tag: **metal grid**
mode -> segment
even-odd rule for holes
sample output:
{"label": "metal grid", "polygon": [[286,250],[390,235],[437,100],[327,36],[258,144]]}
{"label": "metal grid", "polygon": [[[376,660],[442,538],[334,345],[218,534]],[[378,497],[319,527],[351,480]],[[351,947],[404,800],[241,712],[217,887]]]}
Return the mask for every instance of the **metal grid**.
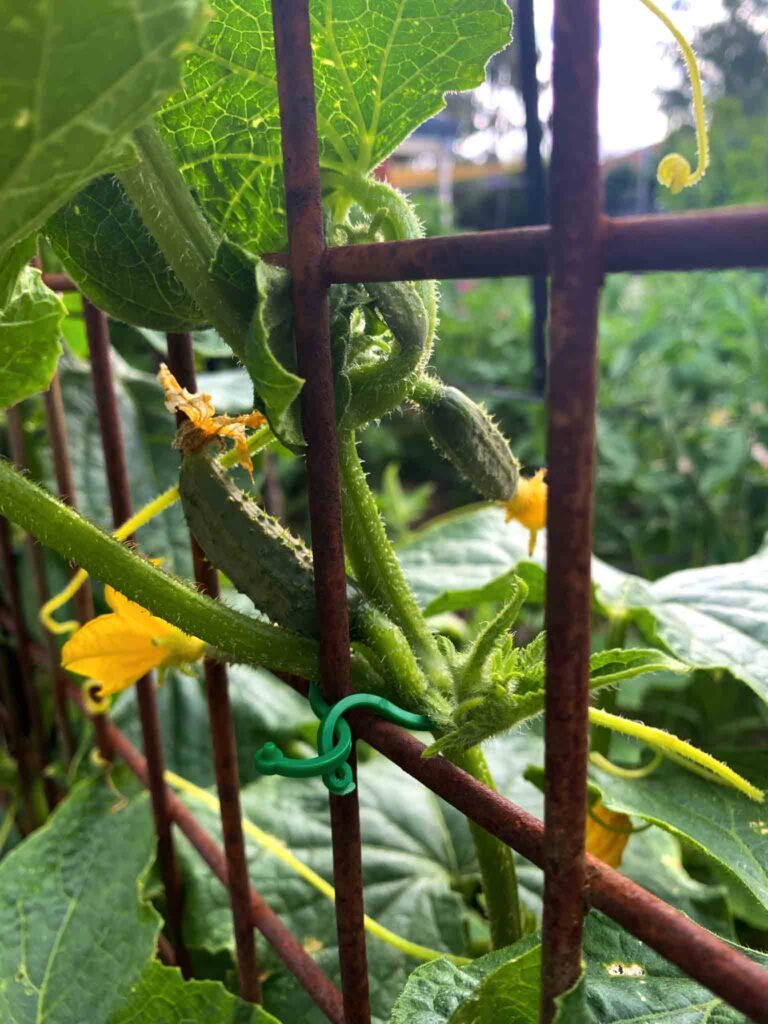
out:
{"label": "metal grid", "polygon": [[[768,209],[614,220],[601,216],[597,132],[598,0],[555,0],[553,155],[551,165],[551,225],[327,250],[324,242],[312,71],[308,0],[275,0],[273,11],[289,233],[289,256],[274,258],[291,269],[299,366],[306,383],[303,393],[309,500],[321,634],[322,685],[327,699],[336,701],[351,690],[337,448],[330,356],[327,295],[331,283],[549,274],[551,283],[548,448],[550,495],[547,599],[546,826],[441,757],[423,759],[423,745],[399,728],[358,710],[348,716],[355,734],[545,872],[542,1022],[551,1020],[555,999],[579,974],[583,914],[589,904],[601,910],[753,1020],[768,1023],[768,979],[761,968],[628,879],[583,852],[588,734],[586,684],[591,610],[590,569],[598,297],[603,273],[624,270],[660,270],[768,266]],[[330,798],[342,993],[333,984],[249,884],[240,816],[239,782],[225,666],[209,658],[205,673],[224,845],[222,850],[162,780],[163,758],[154,693],[148,679],[138,684],[145,757],[102,715],[93,720],[101,755],[123,760],[150,791],[169,911],[164,955],[187,969],[187,955],[180,941],[182,902],[171,827],[178,826],[230,893],[241,991],[245,998],[259,1002],[260,988],[253,929],[258,929],[327,1017],[336,1024],[368,1024],[370,1018],[357,795]],[[61,675],[55,646],[38,647],[26,637],[7,524],[0,518],[0,549],[10,609],[0,609],[0,625],[16,633],[21,673],[7,672],[0,661],[0,680],[20,680],[8,704],[13,713],[5,724],[17,744],[23,785],[28,792],[45,759],[31,665],[34,660],[50,666],[65,751],[70,733],[65,695],[82,708],[81,696]],[[85,313],[93,379],[115,524],[130,516],[130,497],[104,315],[86,302]],[[58,381],[44,398],[59,493],[72,504],[75,497]],[[169,364],[184,386],[195,388],[191,341],[189,335],[168,335]],[[216,595],[216,575],[192,542],[198,585]],[[12,411],[9,420],[13,460],[26,469],[21,423]],[[89,589],[80,591],[77,609],[82,622],[94,613]],[[40,601],[46,593],[41,559],[32,560]],[[48,275],[49,284],[65,291],[74,287],[64,275]],[[306,695],[306,681],[284,676],[286,682]]]}

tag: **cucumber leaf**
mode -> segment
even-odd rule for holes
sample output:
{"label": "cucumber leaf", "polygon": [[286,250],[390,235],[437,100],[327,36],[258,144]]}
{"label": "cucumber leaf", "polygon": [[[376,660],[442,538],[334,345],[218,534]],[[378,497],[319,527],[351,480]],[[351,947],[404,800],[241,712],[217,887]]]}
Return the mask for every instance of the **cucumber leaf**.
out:
{"label": "cucumber leaf", "polygon": [[279,1024],[279,1021],[260,1007],[243,1001],[225,989],[222,984],[212,981],[185,981],[177,968],[166,967],[155,961],[151,963],[140,979],[132,988],[126,1003],[109,1019],[108,1024],[210,1024],[214,1021],[230,1024]]}
{"label": "cucumber leaf", "polygon": [[76,786],[45,824],[8,855],[0,865],[0,1013],[3,1024],[29,1024],[44,1020],[48,1024],[74,1024],[106,1022],[121,1005],[153,955],[161,918],[148,903],[140,902],[141,885],[154,858],[154,837],[148,797],[126,773],[118,772],[114,781],[122,793],[130,797],[125,807],[115,811],[116,795],[101,776]]}
{"label": "cucumber leaf", "polygon": [[[229,670],[232,708],[238,752],[238,765],[241,784],[252,782],[258,777],[253,764],[253,752],[261,744],[270,740],[283,744],[306,735],[314,736],[317,722],[306,701],[267,671],[243,665],[230,665]],[[166,766],[199,786],[211,786],[215,783],[207,702],[200,671],[195,669],[195,678],[170,669],[163,686],[156,692]],[[111,713],[112,719],[137,746],[141,744],[141,725],[135,688],[129,688],[114,704]]]}
{"label": "cucumber leaf", "polygon": [[256,406],[265,414],[274,433],[287,447],[300,448],[304,445],[299,406],[296,401],[304,382],[295,372],[296,362],[290,276],[287,271],[258,260],[255,267],[256,290],[258,298],[256,310],[246,342],[245,364],[254,386]]}
{"label": "cucumber leaf", "polygon": [[[735,877],[764,909],[768,909],[768,813],[764,806],[731,789],[716,785],[666,760],[654,773],[643,779],[620,779],[593,766],[590,771],[591,782],[599,789],[604,805],[611,810],[633,815],[654,823],[694,846],[723,872]],[[763,751],[742,755],[727,751],[721,756],[731,767],[758,783],[764,781],[768,772],[768,755]]]}
{"label": "cucumber leaf", "polygon": [[[321,167],[327,176],[364,175],[382,161],[415,128],[442,108],[444,92],[471,88],[482,83],[486,61],[509,42],[511,15],[503,0],[380,0],[373,6],[365,0],[311,0],[312,37]],[[269,0],[251,0],[246,6],[234,0],[211,0],[215,18],[187,63],[182,92],[166,105],[158,118],[188,183],[193,187],[209,219],[224,234],[258,254],[285,247],[286,229],[272,23]]]}
{"label": "cucumber leaf", "polygon": [[[476,878],[474,851],[466,820],[390,763],[378,758],[359,767],[366,912],[380,923],[415,942],[448,952],[465,954],[464,920],[470,915],[459,892],[466,879]],[[283,840],[293,853],[330,882],[333,878],[327,791],[319,780],[300,781],[269,777],[243,789],[243,813],[259,827]],[[271,854],[264,851],[246,834],[249,872],[253,884],[303,944],[310,942],[322,967],[338,982],[337,938],[333,904]],[[215,952],[234,949],[229,904],[225,890],[185,842],[179,840],[179,853],[186,879],[185,935],[189,949]],[[370,934],[367,938],[370,973],[377,980],[372,989],[373,1021],[383,1024],[417,961]],[[326,1020],[274,955],[265,950],[263,967],[270,972],[264,986],[266,1008],[284,1021],[321,1024]],[[189,805],[212,833],[220,835],[218,818],[192,800]]]}
{"label": "cucumber leaf", "polygon": [[93,303],[116,320],[160,331],[190,331],[204,324],[205,318],[168,264],[155,241],[145,228],[137,211],[114,176],[106,174],[92,182],[59,210],[47,222],[45,232],[55,252],[74,281]]}
{"label": "cucumber leaf", "polygon": [[198,36],[203,24],[205,4],[199,0],[44,0],[37,4],[0,0],[0,65],[4,69],[0,89],[0,126],[4,143],[0,156],[0,251],[29,235],[92,178],[133,162],[136,156],[127,136],[156,110],[178,84],[183,46]]}
{"label": "cucumber leaf", "polygon": [[[705,1024],[716,1020],[720,1024],[749,1024],[745,1017],[597,911],[590,912],[585,919],[583,958],[586,966],[580,982],[560,1000],[556,1020],[561,1024],[637,1024]],[[533,970],[541,947],[537,936],[529,936],[513,946],[482,957],[466,967],[456,968],[442,960],[423,965],[413,972],[393,1011],[389,1024],[488,1024],[501,1020],[509,1024],[531,1024],[538,1020],[538,973]],[[768,968],[767,955],[736,947],[754,961]]]}
{"label": "cucumber leaf", "polygon": [[[35,268],[24,266],[14,274],[12,265],[17,261],[11,258],[0,271],[0,289],[7,293],[7,303],[0,310],[0,409],[13,405],[25,398],[47,389],[55,371],[61,351],[60,339],[61,327],[67,311],[61,299],[43,283],[41,272]],[[15,246],[10,255],[19,254]],[[8,287],[12,276],[16,280]]]}
{"label": "cucumber leaf", "polygon": [[[748,686],[764,700],[768,700],[768,552],[764,551],[742,562],[677,572],[650,583],[613,568],[596,558],[591,559],[595,610],[609,617],[626,617],[636,623],[647,642],[665,647],[674,657],[694,668],[725,669]],[[525,530],[516,523],[505,524],[502,509],[485,506],[471,506],[440,517],[414,534],[397,552],[417,599],[428,614],[470,607],[486,601],[501,601],[506,597],[510,574],[517,573],[529,586],[529,602],[543,601],[545,548],[541,541],[532,560],[527,557]]]}

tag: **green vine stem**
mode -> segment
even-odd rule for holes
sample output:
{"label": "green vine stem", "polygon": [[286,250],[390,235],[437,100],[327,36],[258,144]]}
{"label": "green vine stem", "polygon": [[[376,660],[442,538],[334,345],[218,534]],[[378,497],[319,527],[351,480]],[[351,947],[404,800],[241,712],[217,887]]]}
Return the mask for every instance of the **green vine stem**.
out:
{"label": "green vine stem", "polygon": [[[405,195],[386,183],[367,176],[363,177],[357,174],[351,174],[339,179],[337,188],[340,194],[353,200],[372,218],[384,210],[386,215],[381,219],[382,233],[386,240],[402,240],[424,237],[424,226]],[[415,285],[427,311],[429,322],[427,341],[421,366],[427,366],[437,323],[437,290],[434,281],[416,281]],[[334,174],[327,177],[333,188],[337,184]]]}
{"label": "green vine stem", "polygon": [[452,683],[437,644],[410,590],[393,547],[387,535],[358,454],[354,433],[343,433],[339,439],[345,548],[357,582],[370,600],[379,605],[400,627],[416,653],[432,683],[444,690],[451,690]]}
{"label": "green vine stem", "polygon": [[[6,460],[0,460],[0,513],[36,537],[40,542],[103,581],[112,584],[124,595],[185,632],[203,640],[228,660],[248,663],[300,675],[309,679],[318,678],[319,668],[318,646],[315,641],[247,616],[207,597],[183,581],[164,572],[100,530],[18,472]],[[383,685],[359,652],[353,652],[353,673],[356,689],[380,691]]]}
{"label": "green vine stem", "polygon": [[[476,824],[470,821],[470,828],[480,867],[493,948],[498,949],[517,942],[523,936],[523,923],[514,856],[514,851]],[[462,753],[451,755],[453,762],[489,788],[496,789],[492,775],[480,746],[475,746]]]}
{"label": "green vine stem", "polygon": [[245,338],[249,325],[233,305],[211,269],[217,252],[218,239],[193,197],[164,142],[152,124],[148,123],[137,130],[133,137],[141,158],[139,163],[118,172],[120,182],[139,213],[145,226],[157,243],[174,272],[213,326],[240,358],[244,358]]}

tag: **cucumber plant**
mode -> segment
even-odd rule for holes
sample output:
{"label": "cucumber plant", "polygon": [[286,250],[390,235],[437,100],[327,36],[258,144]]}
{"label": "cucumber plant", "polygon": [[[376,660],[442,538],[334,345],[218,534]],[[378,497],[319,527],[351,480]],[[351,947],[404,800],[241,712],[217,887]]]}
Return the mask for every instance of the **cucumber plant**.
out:
{"label": "cucumber plant", "polygon": [[[206,650],[225,661],[317,678],[319,664],[312,552],[235,484],[217,448],[222,437],[234,437],[242,462],[275,441],[299,459],[306,445],[298,408],[304,383],[297,371],[290,276],[266,255],[287,245],[270,5],[268,0],[118,0],[69,0],[30,7],[1,0],[7,28],[0,51],[14,75],[0,84],[0,103],[9,144],[0,169],[0,351],[8,367],[0,393],[4,407],[43,390],[55,369],[64,308],[30,262],[40,238],[85,294],[115,320],[149,331],[214,330],[249,374],[256,414],[216,418],[208,396],[169,391],[168,407],[190,417],[175,442],[183,453],[179,484],[137,520],[138,526],[179,498],[190,527],[208,559],[256,607],[257,616],[212,600],[80,517],[5,463],[0,463],[0,513],[110,587],[111,629],[162,619],[163,630],[147,644],[152,664],[169,671]],[[533,721],[543,712],[545,679],[543,634],[519,643],[512,632],[525,603],[539,600],[532,547],[547,513],[544,475],[524,478],[508,439],[482,406],[438,378],[430,363],[438,329],[438,289],[428,282],[333,286],[330,295],[335,410],[339,434],[354,686],[434,733],[428,755],[443,754],[491,787],[495,780],[482,746],[487,739]],[[370,173],[408,134],[441,108],[445,92],[479,85],[488,59],[510,41],[511,17],[505,0],[384,0],[375,6],[356,0],[314,0],[311,6],[323,199],[329,245],[421,237],[422,227],[408,199]],[[470,482],[503,533],[504,510],[531,530],[531,548],[466,604],[453,606],[446,586],[442,611],[492,600],[496,604],[471,640],[458,644],[424,612],[439,609],[416,590],[388,536],[358,452],[360,434],[399,410],[414,416],[449,463]],[[522,898],[513,852],[475,825],[469,825],[480,884],[466,888],[467,926],[451,967],[452,1022],[474,1019],[479,1005],[490,1018],[539,954],[535,914]],[[611,695],[623,680],[655,673],[686,678],[700,656],[653,635],[648,647],[625,647],[630,606],[618,604],[601,609],[614,624],[607,649],[592,656],[591,688]],[[751,781],[684,739],[596,708],[594,723],[642,741],[707,787],[730,786],[728,800],[759,801],[763,794]],[[375,1007],[380,1020],[449,1020],[446,1014],[428,1017],[418,986],[439,987],[447,960],[437,959]],[[589,927],[587,986],[572,996],[593,1010],[616,999],[589,978],[602,953],[615,960],[616,933],[598,918]],[[86,627],[63,647],[64,666],[97,680],[102,698],[111,690],[87,656]],[[100,793],[88,782],[68,799],[54,826],[69,837],[80,805],[104,815]],[[149,967],[138,936],[132,972],[157,1000],[171,983]],[[651,817],[611,793],[610,780],[601,793],[612,814]],[[635,1017],[643,1011],[642,987],[624,984],[623,998]],[[11,985],[12,1019],[29,992],[19,974]],[[97,1019],[126,1020],[135,993]],[[146,840],[135,839],[137,873],[147,862]],[[605,752],[595,751],[608,780],[618,777]],[[393,945],[409,956],[422,947],[396,936]],[[464,955],[490,949],[490,960],[470,964]],[[245,428],[259,424],[258,440],[246,441]],[[695,987],[684,998],[687,1009],[701,996]],[[539,1000],[531,989],[526,1012]]]}

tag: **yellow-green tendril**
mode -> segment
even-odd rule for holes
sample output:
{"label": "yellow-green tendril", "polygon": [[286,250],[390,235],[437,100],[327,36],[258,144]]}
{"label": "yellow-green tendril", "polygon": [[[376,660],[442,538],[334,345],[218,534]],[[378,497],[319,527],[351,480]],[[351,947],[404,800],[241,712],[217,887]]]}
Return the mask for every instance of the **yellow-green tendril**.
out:
{"label": "yellow-green tendril", "polygon": [[686,38],[669,17],[651,0],[640,0],[669,29],[681,49],[687,68],[691,83],[696,133],[698,162],[696,170],[692,171],[688,160],[680,154],[676,153],[669,154],[662,159],[657,170],[657,178],[659,183],[669,188],[673,194],[677,194],[687,187],[693,186],[703,178],[709,162],[708,138],[701,78],[695,53]]}
{"label": "yellow-green tendril", "polygon": [[[40,609],[39,618],[44,627],[54,634],[63,635],[73,633],[82,624],[75,620],[60,622],[53,618],[53,614],[73,598],[88,578],[89,574],[80,568],[73,576],[67,585],[58,593],[49,599]],[[174,486],[162,493],[144,506],[119,527],[113,531],[112,536],[121,542],[179,501],[180,496],[178,487]],[[248,441],[248,451],[252,454],[267,446],[273,439],[270,429],[265,427],[255,433]],[[236,449],[231,449],[219,457],[218,461],[223,468],[230,469],[237,463],[238,453]]]}
{"label": "yellow-green tendril", "polygon": [[[335,888],[293,854],[282,840],[264,831],[244,816],[242,826],[245,834],[265,850],[273,855],[330,901],[335,902]],[[431,949],[412,942],[386,928],[365,914],[364,926],[369,933],[404,953],[418,960],[429,961],[444,958],[459,966],[471,963],[471,959]],[[219,801],[210,793],[171,771],[165,771],[164,776],[166,783],[217,813],[221,810]]]}
{"label": "yellow-green tendril", "polygon": [[725,764],[674,735],[653,727],[609,713],[598,708],[589,708],[589,719],[594,723],[639,740],[666,756],[683,764],[683,766],[699,774],[704,770],[711,781],[733,787],[755,801],[762,802],[764,798],[763,792]]}
{"label": "yellow-green tendril", "polygon": [[594,751],[589,754],[590,762],[607,773],[619,778],[627,780],[636,780],[650,777],[658,768],[664,760],[664,755],[657,751],[648,764],[637,768],[628,768],[616,765],[601,753]]}

